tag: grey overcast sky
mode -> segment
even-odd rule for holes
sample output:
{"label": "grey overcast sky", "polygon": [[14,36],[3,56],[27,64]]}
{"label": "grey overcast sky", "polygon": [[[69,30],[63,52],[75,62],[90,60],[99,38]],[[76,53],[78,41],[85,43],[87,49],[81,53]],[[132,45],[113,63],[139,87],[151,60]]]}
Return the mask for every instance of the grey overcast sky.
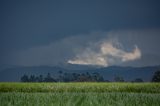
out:
{"label": "grey overcast sky", "polygon": [[160,0],[56,0],[0,0],[0,64],[31,66],[40,65],[55,65],[61,63],[81,64],[109,66],[110,65],[124,65],[135,66],[158,65],[160,64],[160,7]]}

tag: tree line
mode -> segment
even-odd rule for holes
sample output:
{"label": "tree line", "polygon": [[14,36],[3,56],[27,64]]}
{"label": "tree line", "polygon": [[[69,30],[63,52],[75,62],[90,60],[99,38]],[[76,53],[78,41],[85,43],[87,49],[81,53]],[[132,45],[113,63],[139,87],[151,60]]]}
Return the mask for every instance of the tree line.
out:
{"label": "tree line", "polygon": [[[59,70],[58,75],[57,77],[50,76],[52,75],[49,73],[45,76],[41,75],[35,76],[36,75],[31,75],[29,76],[25,74],[22,76],[20,80],[22,81],[20,82],[111,82],[108,80],[104,80],[103,76],[96,72],[91,74],[89,72],[78,74],[80,73],[63,73],[61,70],[60,72]],[[160,70],[158,71],[156,71],[153,76],[151,82],[160,82]],[[124,82],[126,81],[122,78],[124,77],[116,76],[115,75],[114,82]],[[144,81],[140,78],[137,78],[134,80],[130,82],[142,82]]]}
{"label": "tree line", "polygon": [[21,77],[21,82],[103,82],[104,80],[104,78],[98,73],[93,73],[91,74],[87,72],[88,73],[81,73],[83,74],[75,73],[64,73],[61,71],[59,71],[59,74],[57,78],[53,77],[49,72],[45,77],[42,75],[37,76],[33,75],[29,75],[31,76],[26,75],[26,74]]}

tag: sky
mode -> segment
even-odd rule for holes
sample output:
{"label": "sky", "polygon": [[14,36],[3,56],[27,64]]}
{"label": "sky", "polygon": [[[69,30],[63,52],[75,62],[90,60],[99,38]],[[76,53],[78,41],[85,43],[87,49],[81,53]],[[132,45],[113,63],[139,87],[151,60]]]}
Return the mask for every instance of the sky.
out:
{"label": "sky", "polygon": [[1,13],[0,22],[0,65],[34,66],[46,65],[50,66],[54,66],[58,64],[78,64],[87,65],[110,66],[114,65],[127,66],[147,66],[160,65],[160,18],[160,0],[78,0],[57,0],[59,1],[51,0],[0,0],[0,15]]}

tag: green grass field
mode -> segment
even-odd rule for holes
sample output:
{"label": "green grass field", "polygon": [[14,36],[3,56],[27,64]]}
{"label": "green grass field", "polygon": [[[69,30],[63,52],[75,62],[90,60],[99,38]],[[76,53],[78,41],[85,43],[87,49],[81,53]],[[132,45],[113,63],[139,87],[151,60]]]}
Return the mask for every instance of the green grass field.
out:
{"label": "green grass field", "polygon": [[159,106],[160,104],[160,84],[158,83],[0,83],[0,106]]}

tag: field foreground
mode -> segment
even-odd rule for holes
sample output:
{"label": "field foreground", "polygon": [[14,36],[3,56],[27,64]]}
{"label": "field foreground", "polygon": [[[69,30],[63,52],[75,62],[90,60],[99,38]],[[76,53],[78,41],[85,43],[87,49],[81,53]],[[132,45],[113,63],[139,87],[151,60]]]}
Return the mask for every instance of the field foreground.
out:
{"label": "field foreground", "polygon": [[98,83],[100,82],[96,83],[85,82],[83,83],[0,83],[0,92],[57,92],[55,93],[60,92],[95,92],[125,92],[142,93],[160,93],[160,84],[158,83]]}
{"label": "field foreground", "polygon": [[159,106],[160,102],[160,84],[158,83],[0,83],[0,106]]}

